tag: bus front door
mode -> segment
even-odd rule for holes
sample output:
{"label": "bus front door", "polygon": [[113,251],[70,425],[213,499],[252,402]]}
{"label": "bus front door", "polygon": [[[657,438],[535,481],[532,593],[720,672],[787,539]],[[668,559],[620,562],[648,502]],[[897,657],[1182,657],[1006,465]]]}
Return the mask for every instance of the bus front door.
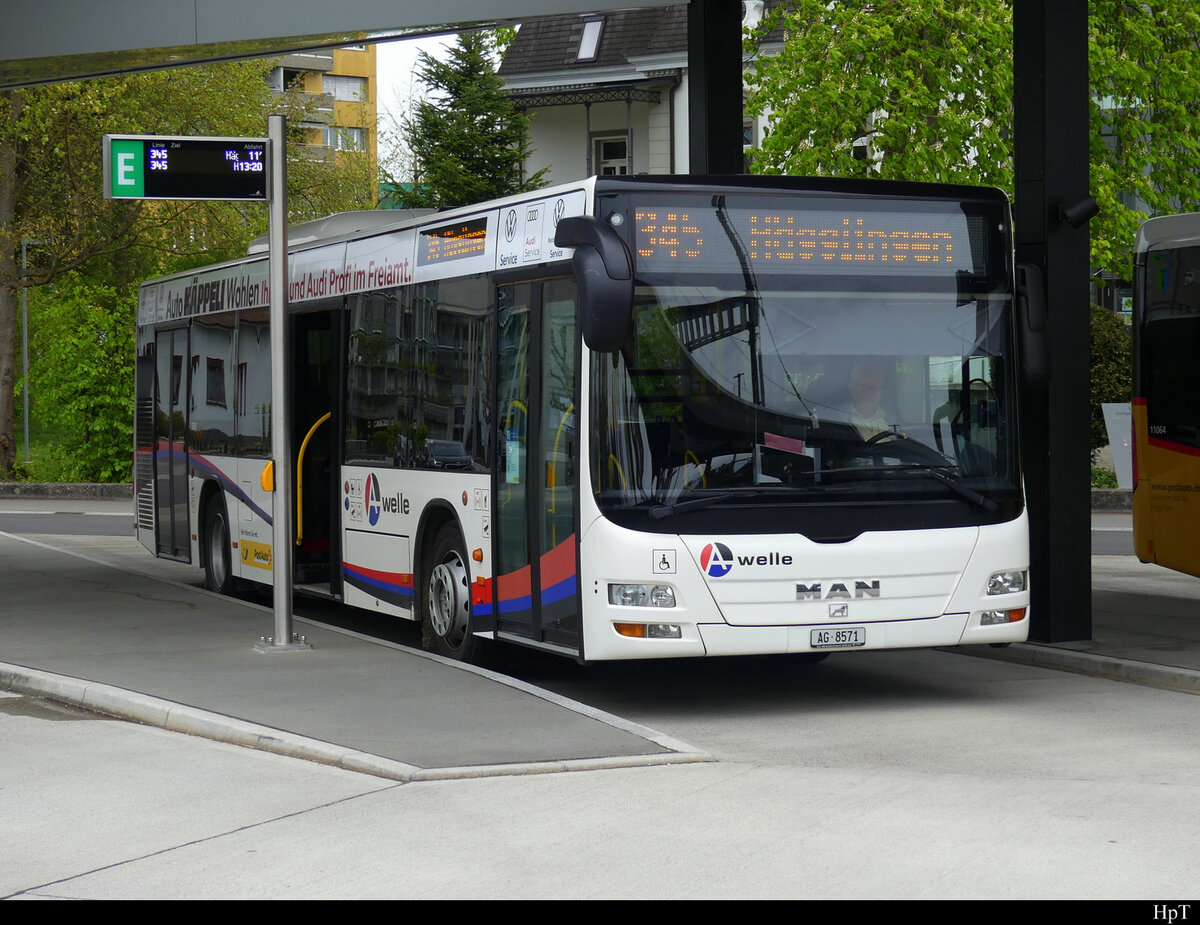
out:
{"label": "bus front door", "polygon": [[335,506],[339,496],[334,484],[339,470],[338,443],[340,404],[333,385],[339,380],[339,372],[335,367],[342,354],[341,337],[344,312],[335,310],[302,313],[294,317],[292,332],[293,367],[291,380],[294,384],[292,416],[293,483],[296,487],[293,514],[296,527],[295,582],[311,590],[338,595],[341,590],[341,569],[331,567],[331,562],[340,562],[339,533],[333,526],[338,523]]}
{"label": "bus front door", "polygon": [[578,367],[580,350],[576,325],[576,286],[573,279],[524,281],[498,287],[499,331],[497,405],[499,437],[493,489],[495,586],[493,603],[497,632],[580,654],[581,639],[577,538],[578,502]]}

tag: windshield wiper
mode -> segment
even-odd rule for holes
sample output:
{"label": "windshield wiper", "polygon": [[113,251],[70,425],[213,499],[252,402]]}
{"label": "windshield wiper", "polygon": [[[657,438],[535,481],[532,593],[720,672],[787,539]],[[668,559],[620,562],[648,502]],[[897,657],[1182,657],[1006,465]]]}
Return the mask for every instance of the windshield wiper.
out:
{"label": "windshield wiper", "polygon": [[928,467],[917,467],[910,470],[938,481],[966,500],[992,513],[998,511],[998,506],[995,501],[961,484],[958,480],[961,476],[952,477],[947,473],[936,468]]}
{"label": "windshield wiper", "polygon": [[891,465],[852,467],[828,470],[820,470],[820,474],[829,473],[844,474],[858,472],[904,471],[930,478],[941,483],[966,500],[990,512],[998,511],[998,506],[995,501],[961,484],[959,480],[961,476],[948,474],[956,470],[950,466],[941,467],[918,464]]}
{"label": "windshield wiper", "polygon": [[[967,501],[993,514],[999,508],[994,500],[961,484],[959,476],[949,474],[955,470],[951,466],[939,467],[917,464],[902,464],[898,465],[855,466],[840,468],[816,470],[805,475],[834,474],[844,476],[856,473],[872,473],[900,471],[927,477],[939,482]],[[686,501],[654,505],[647,510],[648,517],[653,521],[660,521],[676,514],[698,510],[737,498],[757,497],[777,493],[779,488],[760,488],[752,491],[743,490],[706,496]],[[779,486],[786,488],[795,486]]]}
{"label": "windshield wiper", "polygon": [[659,504],[648,508],[647,513],[651,520],[659,521],[676,514],[702,509],[712,505],[736,499],[756,498],[771,495],[777,495],[779,492],[794,487],[780,484],[769,487],[746,488],[714,494],[679,502]]}
{"label": "windshield wiper", "polygon": [[659,504],[648,509],[647,514],[652,521],[659,521],[676,514],[701,509],[714,504],[729,500],[737,496],[733,493],[725,493],[717,495],[712,495],[681,502]]}

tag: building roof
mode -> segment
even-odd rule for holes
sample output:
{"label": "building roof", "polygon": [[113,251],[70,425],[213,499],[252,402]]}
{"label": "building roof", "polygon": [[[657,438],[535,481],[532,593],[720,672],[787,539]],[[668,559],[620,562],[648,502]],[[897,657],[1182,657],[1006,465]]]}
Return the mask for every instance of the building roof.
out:
{"label": "building roof", "polygon": [[[571,68],[581,71],[624,65],[630,57],[680,51],[687,48],[687,5],[620,11],[590,16],[566,15],[524,22],[505,54],[499,70],[501,77]],[[578,55],[584,22],[602,18],[603,25],[595,58],[579,62]]]}

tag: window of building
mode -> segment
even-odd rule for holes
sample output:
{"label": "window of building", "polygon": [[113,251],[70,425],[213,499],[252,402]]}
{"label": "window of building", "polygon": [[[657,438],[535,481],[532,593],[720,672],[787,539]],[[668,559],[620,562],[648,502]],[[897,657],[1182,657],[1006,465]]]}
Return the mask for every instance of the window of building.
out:
{"label": "window of building", "polygon": [[594,156],[595,174],[602,176],[626,175],[629,171],[628,152],[628,141],[625,135],[619,136],[595,138],[594,143]]}
{"label": "window of building", "polygon": [[226,407],[225,369],[225,362],[223,358],[207,357],[206,404],[215,406]]}
{"label": "window of building", "polygon": [[577,57],[577,61],[585,61],[594,60],[597,56],[603,25],[602,18],[584,21]]}
{"label": "window of building", "polygon": [[361,77],[325,74],[323,80],[323,92],[332,96],[335,100],[347,102],[363,102],[367,100],[367,78]]}
{"label": "window of building", "polygon": [[292,68],[282,68],[281,71],[278,89],[290,89],[294,86],[303,90],[308,76],[311,72]]}
{"label": "window of building", "polygon": [[346,127],[328,127],[323,130],[323,141],[326,148],[338,151],[356,151],[361,152],[366,150],[366,137],[364,128]]}

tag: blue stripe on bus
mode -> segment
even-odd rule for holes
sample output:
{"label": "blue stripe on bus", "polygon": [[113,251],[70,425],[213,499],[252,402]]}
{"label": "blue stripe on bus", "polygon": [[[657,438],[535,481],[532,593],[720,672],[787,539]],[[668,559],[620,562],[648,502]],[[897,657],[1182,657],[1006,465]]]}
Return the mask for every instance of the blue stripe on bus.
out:
{"label": "blue stripe on bus", "polygon": [[[223,490],[234,496],[237,500],[248,507],[269,525],[273,525],[273,519],[271,515],[255,503],[240,486],[205,457],[195,454],[188,454],[187,459],[192,466],[216,477]],[[171,449],[172,453],[177,452]]]}

